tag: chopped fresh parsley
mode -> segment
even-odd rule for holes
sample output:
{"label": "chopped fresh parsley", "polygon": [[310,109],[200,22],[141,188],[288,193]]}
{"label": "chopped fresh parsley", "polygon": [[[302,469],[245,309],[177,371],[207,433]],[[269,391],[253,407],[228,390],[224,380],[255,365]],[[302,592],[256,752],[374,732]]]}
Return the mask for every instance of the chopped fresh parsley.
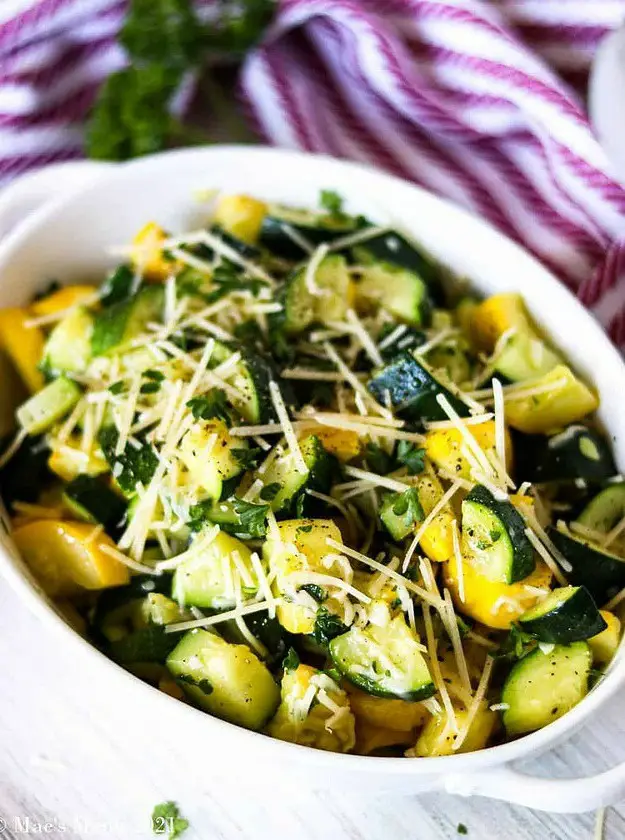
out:
{"label": "chopped fresh parsley", "polygon": [[316,584],[306,584],[300,587],[300,589],[308,593],[313,599],[319,603],[321,603],[326,600],[327,596],[326,592],[323,588]]}
{"label": "chopped fresh parsley", "polygon": [[198,420],[205,420],[218,419],[223,421],[228,424],[230,421],[227,399],[225,392],[219,389],[214,389],[205,394],[191,399],[186,404],[191,410],[194,418]]}
{"label": "chopped fresh parsley", "polygon": [[256,279],[243,279],[238,269],[231,264],[222,261],[213,273],[211,280],[212,290],[202,295],[207,303],[213,303],[230,293],[235,292],[249,291],[256,297],[262,289],[267,287],[263,281]]}
{"label": "chopped fresh parsley", "polygon": [[143,371],[142,376],[152,381],[158,382],[162,382],[164,380],[165,376],[161,371],[150,369]]}
{"label": "chopped fresh parsley", "polygon": [[119,434],[114,427],[104,427],[99,434],[99,442],[105,457],[115,474],[115,467],[117,463],[121,464],[122,470],[116,477],[117,483],[124,493],[131,494],[135,492],[136,487],[139,482],[145,487],[149,484],[156,470],[158,463],[158,458],[153,448],[150,444],[143,442],[139,450],[127,443],[122,454],[116,455],[116,448]]}
{"label": "chopped fresh parsley", "polygon": [[461,835],[467,835],[468,833],[468,829],[464,824],[460,823],[459,823],[457,827],[457,833]]}
{"label": "chopped fresh parsley", "polygon": [[364,457],[370,470],[380,475],[385,475],[392,471],[394,467],[394,463],[393,456],[377,444],[372,443],[368,443],[364,452]]}
{"label": "chopped fresh parsley", "polygon": [[100,301],[102,306],[106,307],[124,300],[129,297],[135,283],[135,273],[129,264],[121,264],[108,275],[100,290]]}
{"label": "chopped fresh parsley", "polygon": [[197,687],[206,695],[209,695],[215,690],[209,680],[205,678],[198,680],[187,674],[182,674],[176,677],[176,681]]}
{"label": "chopped fresh parsley", "polygon": [[410,475],[420,474],[424,470],[425,464],[425,449],[419,447],[407,440],[400,440],[397,447],[396,458],[398,463],[407,467]]}
{"label": "chopped fresh parsley", "polygon": [[316,616],[314,628],[312,635],[316,642],[322,646],[327,647],[332,639],[348,631],[348,629],[344,623],[335,614],[331,613],[324,607],[320,607]]}
{"label": "chopped fresh parsley", "polygon": [[108,389],[111,394],[117,395],[121,393],[125,390],[125,386],[123,381],[117,381],[110,385]]}
{"label": "chopped fresh parsley", "polygon": [[288,672],[296,670],[299,666],[300,662],[299,656],[294,648],[290,647],[287,653],[282,662],[282,666],[284,670]]}
{"label": "chopped fresh parsley", "polygon": [[172,801],[168,801],[159,804],[154,807],[152,814],[152,830],[154,834],[166,835],[170,840],[174,840],[181,835],[189,827],[189,821],[181,817],[179,809],[176,803]]}
{"label": "chopped fresh parsley", "polygon": [[245,501],[236,497],[233,499],[233,506],[236,513],[239,518],[242,532],[256,538],[261,538],[265,536],[267,528],[266,520],[269,509],[269,505],[260,505]]}
{"label": "chopped fresh parsley", "polygon": [[260,493],[260,498],[264,501],[272,501],[280,491],[283,485],[277,482],[273,482],[269,484],[264,486]]}
{"label": "chopped fresh parsley", "polygon": [[392,495],[394,500],[392,510],[393,514],[402,518],[406,526],[411,528],[419,522],[423,521],[425,515],[421,504],[419,500],[416,488],[410,488],[400,494],[400,493]]}
{"label": "chopped fresh parsley", "polygon": [[161,386],[160,382],[154,381],[148,381],[150,382],[143,383],[139,389],[141,394],[152,394],[156,393],[160,391]]}
{"label": "chopped fresh parsley", "polygon": [[320,197],[320,205],[330,214],[334,216],[343,216],[343,199],[336,191],[330,190],[321,190]]}
{"label": "chopped fresh parsley", "polygon": [[235,448],[230,450],[230,454],[237,460],[244,470],[248,470],[256,467],[263,451],[258,447],[251,447],[249,448]]}

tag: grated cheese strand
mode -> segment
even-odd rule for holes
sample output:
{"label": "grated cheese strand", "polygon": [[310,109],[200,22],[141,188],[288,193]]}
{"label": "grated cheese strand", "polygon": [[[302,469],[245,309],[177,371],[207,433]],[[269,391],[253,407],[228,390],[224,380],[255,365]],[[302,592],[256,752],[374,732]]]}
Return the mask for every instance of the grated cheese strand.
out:
{"label": "grated cheese strand", "polygon": [[438,514],[449,501],[452,497],[462,486],[459,481],[455,481],[448,489],[419,526],[407,551],[402,566],[402,571],[405,572],[408,568],[412,558],[420,540],[427,529]]}
{"label": "grated cheese strand", "polygon": [[434,635],[432,620],[429,606],[423,602],[422,607],[430,665],[431,675],[442,700],[447,716],[450,728],[454,735],[458,733],[458,725],[456,715],[444,680],[441,671],[437,651],[437,640]]}
{"label": "grated cheese strand", "polygon": [[465,740],[478,710],[486,695],[494,663],[494,659],[490,656],[487,656],[486,662],[472,703],[468,711],[465,725],[454,741],[453,750],[456,751],[461,747]]}
{"label": "grated cheese strand", "polygon": [[568,583],[558,565],[551,556],[546,548],[538,538],[531,528],[527,527],[524,532],[534,547],[551,571],[562,587],[563,586],[567,586]]}
{"label": "grated cheese strand", "polygon": [[[248,615],[268,609],[269,605],[267,601],[263,601],[250,604],[244,604],[240,607],[211,616],[166,625],[164,629],[166,633],[170,633],[179,632],[191,629],[206,627],[234,619],[238,616],[243,616]],[[282,603],[282,599],[278,598],[273,601],[276,604]]]}
{"label": "grated cheese strand", "polygon": [[457,520],[454,520],[452,527],[452,540],[457,569],[458,587],[458,594],[461,601],[465,603],[464,573],[463,564],[463,558],[459,541]]}
{"label": "grated cheese strand", "polygon": [[272,380],[269,383],[270,396],[275,410],[283,430],[285,438],[295,462],[297,471],[301,473],[308,473],[309,471],[303,457],[290,419],[279,388],[276,382]]}
{"label": "grated cheese strand", "polygon": [[368,405],[378,414],[389,419],[394,419],[391,411],[378,403],[369,393],[365,387],[340,357],[332,345],[325,341],[322,345],[328,357],[335,364],[337,368],[343,375],[356,394],[360,394],[366,405]]}

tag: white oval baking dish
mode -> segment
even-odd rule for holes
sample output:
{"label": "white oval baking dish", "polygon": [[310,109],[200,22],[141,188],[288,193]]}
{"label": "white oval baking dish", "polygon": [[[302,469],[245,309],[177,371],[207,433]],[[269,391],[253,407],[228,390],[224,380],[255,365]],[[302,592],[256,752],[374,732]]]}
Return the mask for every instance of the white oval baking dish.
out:
{"label": "white oval baking dish", "polygon": [[[29,211],[0,244],[0,307],[23,303],[50,277],[72,280],[98,275],[116,262],[110,251],[127,242],[140,226],[152,218],[172,231],[182,231],[202,220],[202,206],[192,198],[200,189],[216,187],[232,192],[243,191],[275,201],[312,206],[321,188],[334,188],[346,198],[348,209],[365,213],[374,220],[404,228],[443,261],[485,293],[519,289],[536,319],[581,373],[594,383],[601,395],[600,418],[612,436],[617,463],[625,471],[625,434],[621,431],[625,389],[625,364],[596,322],[553,276],[519,247],[476,218],[414,186],[370,168],[329,158],[261,147],[212,147],[172,152],[109,168],[82,163],[81,169],[60,168],[31,177],[0,195],[0,225]],[[22,599],[44,620],[42,631],[55,626],[63,644],[73,647],[75,657],[103,675],[111,701],[172,729],[193,746],[191,758],[216,752],[237,776],[262,771],[264,778],[299,778],[311,788],[340,787],[374,792],[417,793],[436,790],[468,795],[484,795],[553,812],[580,812],[613,802],[625,794],[625,764],[590,778],[555,780],[531,777],[513,769],[513,762],[538,755],[577,730],[589,718],[600,714],[601,706],[625,683],[625,655],[623,645],[601,681],[576,708],[544,729],[510,743],[470,754],[422,759],[364,757],[326,753],[274,740],[220,721],[160,693],[109,661],[66,625],[32,579],[5,534],[1,532],[0,569]],[[49,197],[35,212],[33,206]]]}

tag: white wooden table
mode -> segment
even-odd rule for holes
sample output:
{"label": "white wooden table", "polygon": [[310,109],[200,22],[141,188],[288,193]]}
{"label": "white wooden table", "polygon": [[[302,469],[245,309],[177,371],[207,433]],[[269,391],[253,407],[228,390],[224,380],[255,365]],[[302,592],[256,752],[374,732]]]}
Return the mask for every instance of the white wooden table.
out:
{"label": "white wooden table", "polygon": [[[61,643],[61,638],[33,616],[4,582],[0,583],[0,817],[7,822],[1,837],[16,840],[30,833],[74,840],[102,840],[152,837],[150,816],[155,803],[174,798],[191,824],[184,840],[289,838],[295,840],[434,840],[456,837],[459,822],[468,826],[468,840],[593,840],[594,815],[552,816],[483,799],[465,800],[440,794],[412,798],[388,797],[376,799],[336,791],[320,793],[278,787],[242,789],[236,780],[211,776],[211,755],[199,756],[164,726],[153,732],[128,725],[123,715],[109,708],[96,680]],[[555,753],[527,766],[540,775],[571,775],[588,773],[625,758],[625,704],[617,699],[600,720]],[[625,838],[625,805],[608,810],[605,840]],[[37,826],[48,822],[48,830],[36,832]]]}

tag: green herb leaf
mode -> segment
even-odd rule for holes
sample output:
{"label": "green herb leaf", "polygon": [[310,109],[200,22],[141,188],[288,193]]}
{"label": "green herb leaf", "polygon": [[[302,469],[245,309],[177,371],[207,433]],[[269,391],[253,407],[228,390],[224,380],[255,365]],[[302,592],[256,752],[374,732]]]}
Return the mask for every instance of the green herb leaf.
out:
{"label": "green herb leaf", "polygon": [[365,448],[364,457],[368,465],[372,471],[380,475],[385,475],[392,471],[394,467],[394,458],[378,445],[373,443],[368,443]]}
{"label": "green herb leaf", "polygon": [[321,190],[320,197],[320,206],[327,210],[332,216],[339,216],[343,215],[343,199],[336,191],[330,190]]}
{"label": "green herb leaf", "polygon": [[177,682],[197,687],[206,695],[209,695],[215,690],[209,680],[205,678],[198,680],[187,674],[182,674],[176,677]]}
{"label": "green herb leaf", "polygon": [[267,528],[266,520],[269,509],[269,505],[260,505],[251,503],[235,497],[233,501],[233,507],[240,521],[242,532],[254,538],[261,538],[265,536]]}
{"label": "green herb leaf", "polygon": [[145,488],[150,483],[158,464],[158,459],[154,450],[150,444],[144,442],[139,450],[128,443],[121,455],[116,455],[115,451],[119,437],[117,430],[113,427],[104,427],[99,434],[99,442],[105,457],[114,470],[116,462],[122,465],[122,471],[116,478],[117,483],[124,493],[133,494],[139,481]]}
{"label": "green herb leaf", "polygon": [[468,834],[468,830],[466,826],[464,824],[460,823],[459,823],[457,827],[457,833],[461,835],[466,835]]}
{"label": "green herb leaf", "polygon": [[159,382],[154,381],[150,381],[141,385],[140,390],[139,388],[141,394],[152,394],[156,393],[160,390],[161,386]]}
{"label": "green herb leaf", "polygon": [[282,666],[285,671],[293,671],[298,668],[300,663],[300,659],[296,651],[293,647],[290,647],[287,653],[282,662]]}
{"label": "green herb leaf", "polygon": [[320,586],[316,584],[306,584],[300,587],[300,589],[308,593],[313,599],[319,603],[321,603],[327,599],[327,594],[324,589]]}
{"label": "green herb leaf", "polygon": [[170,840],[174,840],[181,835],[189,827],[189,821],[181,817],[179,809],[175,802],[171,801],[167,801],[156,805],[152,813],[152,830],[154,834],[166,835]]}
{"label": "green herb leaf", "polygon": [[403,522],[407,528],[412,528],[424,519],[425,515],[421,504],[419,500],[416,488],[410,488],[402,493],[393,494],[392,499],[394,499],[392,511],[396,516],[401,517]]}
{"label": "green herb leaf", "polygon": [[227,398],[225,392],[219,389],[214,389],[206,394],[193,398],[186,403],[187,407],[191,409],[194,419],[200,420],[220,419],[229,424],[230,419],[227,407]]}
{"label": "green herb leaf", "polygon": [[426,452],[424,448],[420,448],[409,441],[405,440],[400,440],[397,447],[396,458],[398,463],[407,467],[410,475],[420,474],[424,470],[425,464],[425,458]]}
{"label": "green herb leaf", "polygon": [[241,276],[240,271],[230,264],[226,262],[222,262],[214,271],[211,279],[211,283],[213,290],[203,295],[207,303],[213,303],[233,292],[249,291],[256,297],[262,289],[266,288],[266,284],[263,281],[255,279],[245,279]]}
{"label": "green herb leaf", "polygon": [[239,463],[243,469],[248,470],[256,467],[263,451],[258,447],[253,447],[251,448],[239,448],[231,449],[230,453]]}
{"label": "green herb leaf", "polygon": [[335,614],[331,613],[324,607],[320,607],[316,616],[314,629],[312,635],[316,642],[322,646],[327,647],[332,639],[347,632],[348,628],[343,623]]}
{"label": "green herb leaf", "polygon": [[110,385],[108,389],[111,394],[117,395],[124,392],[125,388],[124,382],[120,380]]}
{"label": "green herb leaf", "polygon": [[143,371],[142,376],[152,381],[161,382],[165,379],[165,375],[161,371],[150,369]]}
{"label": "green herb leaf", "polygon": [[129,264],[121,264],[108,275],[101,287],[100,292],[100,300],[102,305],[106,307],[124,300],[129,297],[134,286],[135,282],[135,273]]}
{"label": "green herb leaf", "polygon": [[277,482],[273,482],[269,484],[264,486],[260,493],[260,498],[264,501],[272,501],[280,491],[282,489],[282,485]]}

